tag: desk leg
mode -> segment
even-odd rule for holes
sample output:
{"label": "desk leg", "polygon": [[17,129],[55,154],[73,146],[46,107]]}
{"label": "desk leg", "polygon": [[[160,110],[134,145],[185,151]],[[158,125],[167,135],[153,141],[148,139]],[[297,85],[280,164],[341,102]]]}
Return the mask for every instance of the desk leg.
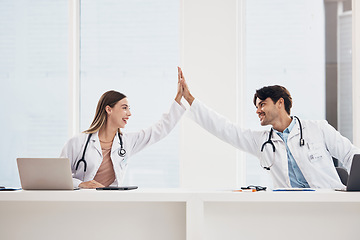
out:
{"label": "desk leg", "polygon": [[186,204],[186,240],[203,240],[204,238],[203,228],[204,220],[204,204],[202,200],[198,199],[189,199]]}

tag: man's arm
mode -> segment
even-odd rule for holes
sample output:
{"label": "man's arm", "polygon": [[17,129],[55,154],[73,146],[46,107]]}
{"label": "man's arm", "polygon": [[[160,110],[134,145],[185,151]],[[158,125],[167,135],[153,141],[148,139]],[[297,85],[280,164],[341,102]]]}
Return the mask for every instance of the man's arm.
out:
{"label": "man's arm", "polygon": [[358,154],[360,153],[360,149],[354,146],[349,139],[348,139],[343,136],[334,128],[326,121],[322,121],[320,125],[322,130],[326,146],[330,154],[341,162],[348,171],[349,171],[352,163],[352,161],[354,154]]}

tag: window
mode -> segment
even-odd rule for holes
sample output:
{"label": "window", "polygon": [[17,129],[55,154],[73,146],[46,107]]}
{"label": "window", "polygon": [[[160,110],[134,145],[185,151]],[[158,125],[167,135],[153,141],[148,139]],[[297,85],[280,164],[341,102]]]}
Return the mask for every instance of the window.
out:
{"label": "window", "polygon": [[338,72],[338,100],[338,129],[341,134],[346,137],[351,141],[353,140],[353,110],[352,77],[352,14],[351,10],[339,13],[337,17],[338,19],[338,34],[338,47],[337,52],[338,62],[337,66]]}
{"label": "window", "polygon": [[[295,115],[302,119],[325,119],[325,77],[324,26],[324,11],[323,1],[303,0],[288,1],[284,0],[269,1],[265,0],[246,1],[246,87],[247,91],[246,102],[245,127],[253,129],[263,130],[270,127],[261,127],[252,101],[255,90],[264,86],[277,84],[285,86],[291,93],[293,100],[291,115]],[[260,184],[270,186],[272,181],[268,177],[265,170],[260,167],[258,159],[247,153],[246,170],[248,184]]]}
{"label": "window", "polygon": [[[80,96],[80,131],[87,130],[93,118],[98,100],[103,93],[111,89],[124,93],[128,97],[131,107],[132,115],[125,131],[137,131],[150,126],[158,120],[164,112],[168,110],[175,96],[177,87],[177,68],[179,57],[179,2],[175,0],[149,0],[126,1],[110,0],[106,1],[85,0],[81,2],[81,30],[80,34],[81,42],[80,53],[81,57]],[[138,185],[142,187],[177,187],[179,183],[179,172],[178,129],[176,128],[171,134],[161,141],[132,157],[126,176],[126,183]]]}
{"label": "window", "polygon": [[64,144],[68,137],[68,45],[68,0],[49,1],[37,0],[32,1],[20,0],[6,0],[0,2],[0,79],[2,84],[0,98],[0,104],[2,111],[1,125],[3,126],[2,147],[0,153],[0,185],[20,187],[16,162],[16,157],[58,157]]}

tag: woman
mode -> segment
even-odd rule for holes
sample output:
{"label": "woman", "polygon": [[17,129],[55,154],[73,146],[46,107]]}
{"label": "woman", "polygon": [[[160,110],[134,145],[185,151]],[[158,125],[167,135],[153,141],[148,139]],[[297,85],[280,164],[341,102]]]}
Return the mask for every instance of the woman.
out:
{"label": "woman", "polygon": [[128,100],[124,94],[114,91],[109,91],[103,94],[98,103],[94,119],[89,129],[69,140],[62,150],[61,157],[70,159],[73,176],[73,181],[74,187],[87,188],[92,188],[112,186],[118,186],[122,184],[127,166],[128,160],[131,156],[148,146],[160,140],[170,133],[185,112],[185,108],[180,101],[182,97],[182,90],[179,77],[177,94],[168,113],[163,115],[162,119],[148,129],[133,133],[123,133],[119,130],[125,127],[131,115]]}

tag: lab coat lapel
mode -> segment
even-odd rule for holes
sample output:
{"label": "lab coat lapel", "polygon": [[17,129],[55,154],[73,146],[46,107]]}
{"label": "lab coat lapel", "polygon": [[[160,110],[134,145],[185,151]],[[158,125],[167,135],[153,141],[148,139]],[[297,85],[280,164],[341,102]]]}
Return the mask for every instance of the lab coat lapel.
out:
{"label": "lab coat lapel", "polygon": [[118,137],[118,133],[116,133],[116,134],[113,141],[111,151],[112,154],[119,149],[120,143],[119,145],[120,141]]}
{"label": "lab coat lapel", "polygon": [[91,141],[93,141],[95,149],[96,149],[101,156],[102,156],[102,150],[99,139],[98,134],[98,132],[96,132],[96,134],[95,132],[91,138]]}
{"label": "lab coat lapel", "polygon": [[271,139],[271,140],[275,142],[278,141],[283,141],[280,136],[275,132],[277,131],[273,131],[273,133]]}
{"label": "lab coat lapel", "polygon": [[[298,120],[297,121],[296,119],[295,124],[289,135],[288,139],[290,140],[292,138],[299,135],[300,133],[300,126]],[[302,126],[302,129],[304,129],[304,126]]]}

